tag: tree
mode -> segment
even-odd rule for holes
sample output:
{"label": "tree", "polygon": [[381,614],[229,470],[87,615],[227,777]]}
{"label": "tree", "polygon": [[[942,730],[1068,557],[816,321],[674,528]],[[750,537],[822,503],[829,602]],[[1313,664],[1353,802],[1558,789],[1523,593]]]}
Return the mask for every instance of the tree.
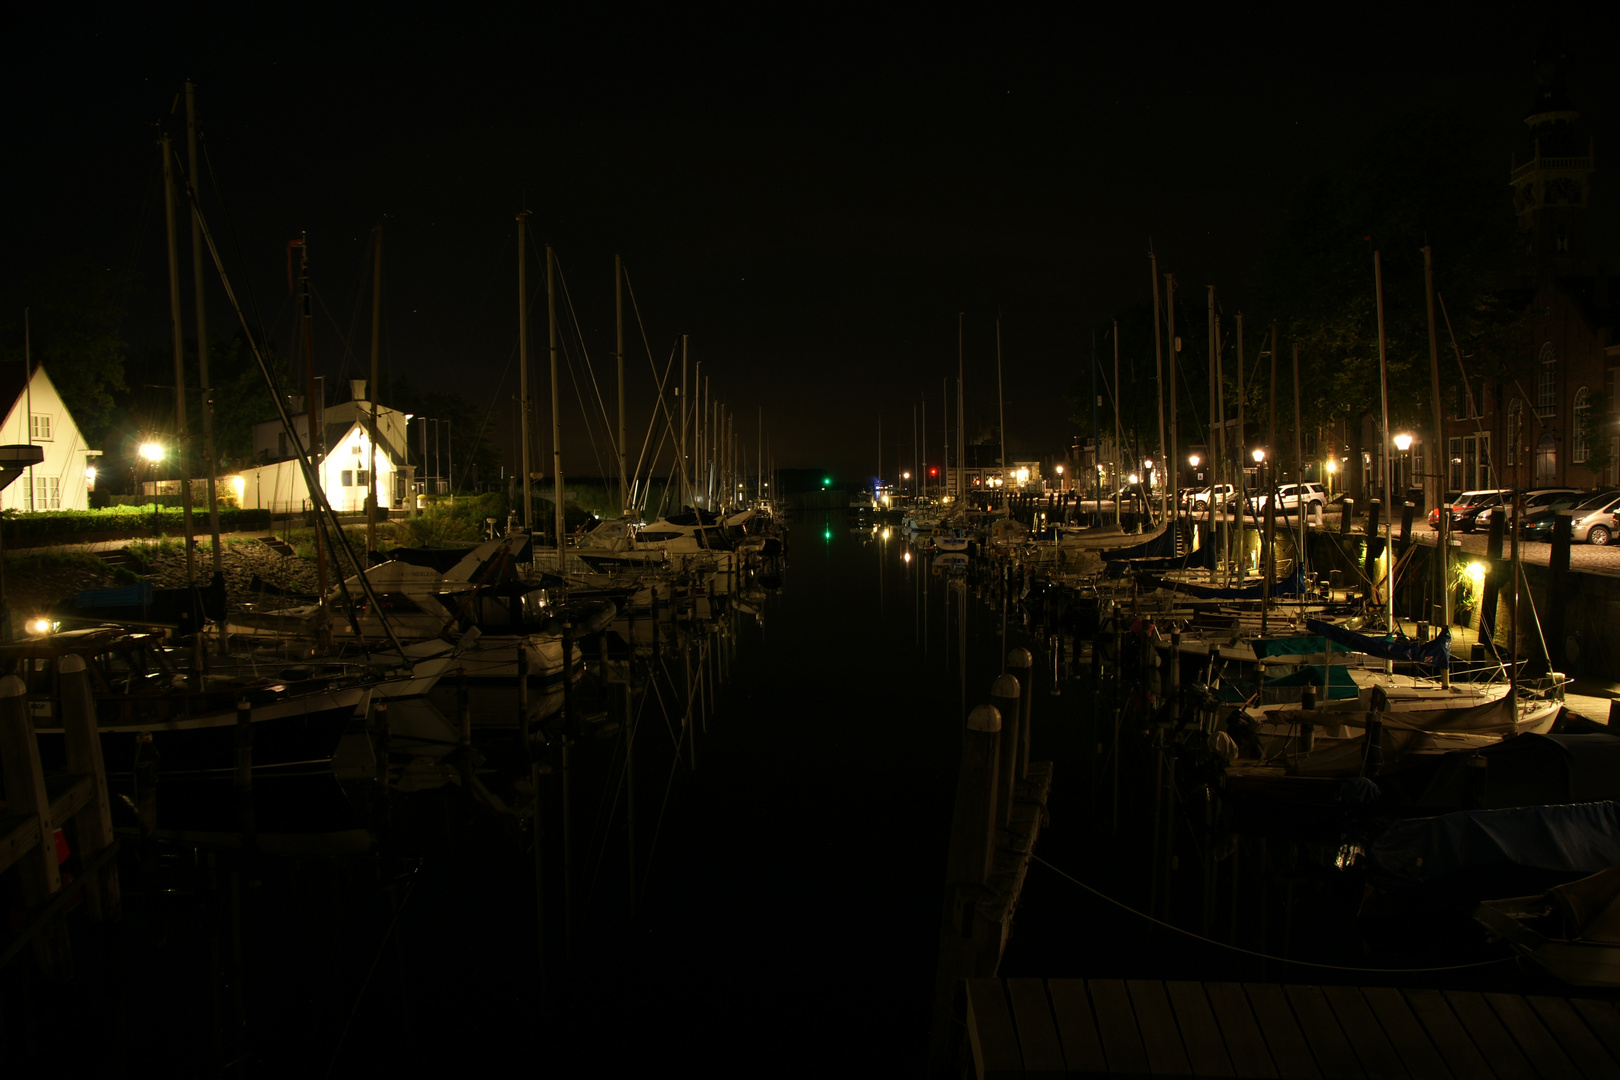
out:
{"label": "tree", "polygon": [[[136,276],[113,270],[85,256],[66,256],[24,281],[24,302],[28,310],[29,350],[36,365],[44,365],[82,434],[93,447],[101,443],[117,402],[114,395],[126,391],[125,367],[129,346],[121,334],[128,301],[138,290]],[[20,363],[24,359],[24,335],[20,320],[9,323],[4,334],[3,361]]]}
{"label": "tree", "polygon": [[[1430,367],[1422,247],[1428,244],[1434,254],[1436,290],[1443,296],[1461,352],[1471,360],[1470,376],[1498,377],[1514,355],[1523,307],[1515,292],[1524,270],[1507,188],[1489,138],[1472,121],[1454,114],[1414,111],[1371,133],[1319,174],[1304,179],[1294,195],[1286,224],[1264,267],[1260,287],[1268,308],[1284,319],[1284,338],[1299,343],[1303,364],[1317,375],[1303,387],[1302,421],[1312,428],[1377,413],[1380,407],[1377,297],[1374,289],[1373,250],[1381,254],[1391,428],[1432,426]],[[1454,362],[1441,364],[1443,396],[1461,380]],[[1437,330],[1442,351],[1451,353],[1448,330],[1442,321]]]}

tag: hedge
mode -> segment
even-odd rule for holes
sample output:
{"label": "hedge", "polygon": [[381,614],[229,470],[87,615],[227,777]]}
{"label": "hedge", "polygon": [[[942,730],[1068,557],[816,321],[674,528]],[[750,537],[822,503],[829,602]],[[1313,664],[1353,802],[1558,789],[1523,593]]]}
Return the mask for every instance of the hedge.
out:
{"label": "hedge", "polygon": [[[9,544],[53,540],[71,542],[87,534],[114,533],[148,536],[155,532],[177,534],[184,529],[183,509],[176,507],[129,506],[77,511],[4,512],[3,521],[4,540]],[[271,516],[269,510],[221,507],[219,511],[221,531],[266,531],[270,530]],[[200,533],[208,530],[208,516],[205,510],[198,509],[193,512],[194,529]]]}

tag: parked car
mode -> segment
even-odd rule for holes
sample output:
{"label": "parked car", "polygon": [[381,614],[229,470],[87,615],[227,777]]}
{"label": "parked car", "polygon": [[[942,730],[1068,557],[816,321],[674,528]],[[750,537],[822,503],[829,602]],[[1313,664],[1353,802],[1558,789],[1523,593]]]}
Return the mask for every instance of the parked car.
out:
{"label": "parked car", "polygon": [[[1512,489],[1484,489],[1462,492],[1450,505],[1451,523],[1453,531],[1473,532],[1477,515],[1488,507],[1500,505],[1504,500],[1512,496]],[[1431,525],[1438,526],[1438,507],[1436,514],[1431,515]]]}
{"label": "parked car", "polygon": [[[1587,499],[1588,493],[1579,489],[1565,488],[1544,488],[1527,492],[1522,498],[1526,516],[1536,513],[1572,507]],[[1510,528],[1514,517],[1514,500],[1509,498],[1499,506],[1487,506],[1478,513],[1475,519],[1475,528],[1487,528],[1498,513],[1505,514]]]}
{"label": "parked car", "polygon": [[[1604,546],[1614,541],[1617,534],[1615,516],[1620,507],[1620,491],[1607,491],[1591,497],[1572,508],[1572,541]],[[1527,514],[1521,535],[1525,540],[1551,542],[1557,516],[1557,510],[1545,510],[1532,516]]]}
{"label": "parked car", "polygon": [[1192,505],[1194,512],[1204,512],[1208,509],[1212,490],[1216,501],[1217,509],[1229,509],[1235,500],[1236,491],[1232,484],[1219,484],[1201,490],[1194,495]]}
{"label": "parked car", "polygon": [[[1282,483],[1277,490],[1277,506],[1286,514],[1299,512],[1302,501],[1308,513],[1326,505],[1327,499],[1325,490],[1319,483]],[[1270,495],[1259,495],[1259,508],[1263,513],[1270,504]]]}
{"label": "parked car", "polygon": [[1572,523],[1572,542],[1589,542],[1594,545],[1604,546],[1615,540],[1617,528],[1616,514],[1620,512],[1620,492],[1608,491],[1596,496],[1573,508]]}

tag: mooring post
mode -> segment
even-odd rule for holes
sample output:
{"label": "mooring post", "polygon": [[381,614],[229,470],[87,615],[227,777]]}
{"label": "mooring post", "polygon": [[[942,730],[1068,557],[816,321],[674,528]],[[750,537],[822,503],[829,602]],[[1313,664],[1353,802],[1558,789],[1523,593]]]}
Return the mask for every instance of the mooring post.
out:
{"label": "mooring post", "polygon": [[1346,496],[1341,505],[1339,536],[1346,537],[1351,534],[1351,528],[1354,511],[1354,499]]}
{"label": "mooring post", "polygon": [[377,765],[375,778],[379,784],[386,784],[388,772],[388,760],[391,747],[389,720],[389,707],[387,699],[376,700],[370,711],[370,723],[368,731]]}
{"label": "mooring post", "polygon": [[1024,692],[1019,678],[1010,672],[996,677],[991,688],[991,705],[999,715],[999,764],[998,771],[996,819],[998,827],[1006,827],[1010,822],[1015,784],[1018,752],[1020,698]]}
{"label": "mooring post", "polygon": [[689,766],[694,773],[696,771],[695,750],[695,731],[691,721],[691,716],[693,697],[693,681],[690,643],[683,641],[681,651],[682,655],[684,683],[684,699],[685,703],[682,719],[682,728],[688,740]]}
{"label": "mooring post", "polygon": [[1168,663],[1168,696],[1173,708],[1179,710],[1181,694],[1180,677],[1180,653],[1181,633],[1179,629],[1172,629]]}
{"label": "mooring post", "polygon": [[[459,725],[459,740],[460,774],[463,793],[470,797],[474,795],[474,772],[472,755],[470,695],[468,687],[465,667],[458,669],[456,694]],[[524,648],[521,642],[518,649]]]}
{"label": "mooring post", "polygon": [[997,843],[997,831],[1004,817],[999,813],[1001,768],[999,760],[1004,726],[1002,713],[994,705],[984,704],[974,708],[968,717],[962,748],[947,868],[947,885],[983,886],[988,882]]}
{"label": "mooring post", "polygon": [[632,684],[634,655],[633,647],[626,660],[626,673],[621,689],[623,719],[625,738],[626,769],[625,773],[626,803],[627,864],[631,917],[635,915],[637,873],[636,866],[635,769],[633,689]]}
{"label": "mooring post", "polygon": [[[1382,511],[1381,500],[1375,498],[1369,501],[1365,532],[1366,544],[1363,571],[1363,579],[1365,583],[1365,595],[1369,600],[1378,586],[1374,574],[1374,565],[1378,554],[1384,545],[1378,534]],[[1393,553],[1385,552],[1386,564],[1393,570]]]}
{"label": "mooring post", "polygon": [[[72,820],[75,845],[83,862],[87,863],[114,842],[110,800],[99,738],[95,703],[88,672],[83,657],[69,653],[58,661],[63,725],[67,768],[72,775],[90,777],[93,786],[89,802]],[[117,920],[120,910],[120,891],[116,865],[111,863],[101,869],[86,890],[89,912],[96,921]]]}
{"label": "mooring post", "polygon": [[999,940],[999,927],[977,917],[977,904],[985,897],[997,842],[998,773],[1002,718],[995,706],[979,705],[968,715],[963,740],[953,812],[942,903],[929,1057],[932,1072],[946,1069],[952,1043],[951,1013],[954,990],[962,978],[993,974],[984,962],[989,940]]}
{"label": "mooring post", "polygon": [[571,785],[571,748],[579,724],[574,714],[571,690],[571,673],[573,646],[573,632],[571,623],[565,615],[562,634],[563,658],[563,723],[561,729],[562,823],[564,935],[563,950],[565,964],[571,960],[572,933],[572,885],[573,863]]}
{"label": "mooring post", "polygon": [[[62,886],[49,799],[23,681],[13,674],[0,679],[0,763],[6,791],[8,812],[36,818],[38,825],[38,840],[16,857],[21,905],[29,911],[43,907]],[[63,913],[57,912],[33,938],[32,950],[42,972],[55,981],[64,982],[72,976],[72,952]]]}
{"label": "mooring post", "polygon": [[1007,669],[1017,677],[1021,691],[1019,703],[1018,738],[1016,746],[1017,760],[1016,770],[1012,775],[1017,779],[1027,778],[1030,747],[1033,692],[1033,658],[1028,649],[1017,648],[1010,651],[1007,658]]}

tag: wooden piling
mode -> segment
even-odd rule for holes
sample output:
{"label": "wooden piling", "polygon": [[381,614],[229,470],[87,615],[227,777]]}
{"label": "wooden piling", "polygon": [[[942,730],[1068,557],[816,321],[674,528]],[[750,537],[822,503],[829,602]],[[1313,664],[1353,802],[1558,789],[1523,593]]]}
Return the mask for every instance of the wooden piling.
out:
{"label": "wooden piling", "polygon": [[999,811],[1001,782],[1000,753],[1005,726],[1003,713],[995,705],[985,704],[976,707],[969,715],[963,740],[947,867],[947,885],[984,886],[989,880],[998,829],[1005,819]]}
{"label": "wooden piling", "polygon": [[[54,836],[55,829],[24,683],[13,674],[0,679],[0,773],[4,778],[9,813],[23,815],[23,820],[0,835],[0,873],[13,864],[18,868],[19,900],[30,913],[45,906],[62,887]],[[58,911],[32,936],[32,950],[42,972],[55,981],[66,981],[72,975],[72,955],[65,922]]]}
{"label": "wooden piling", "polygon": [[1018,737],[1016,744],[1017,760],[1016,770],[1012,775],[1017,779],[1027,779],[1029,756],[1033,693],[1033,657],[1029,650],[1017,647],[1009,652],[1007,660],[1007,669],[1017,677],[1022,691],[1019,702]]}
{"label": "wooden piling", "polygon": [[[88,865],[115,841],[111,816],[111,804],[100,745],[95,704],[88,671],[83,658],[75,654],[69,654],[59,659],[58,666],[67,767],[70,774],[87,784],[86,801],[83,807],[71,817],[73,842],[83,865]],[[116,921],[121,913],[119,882],[115,865],[106,865],[86,885],[87,906],[93,920]]]}
{"label": "wooden piling", "polygon": [[1020,699],[1024,692],[1019,678],[1010,672],[996,678],[990,688],[991,704],[1001,717],[999,724],[999,761],[995,820],[999,828],[1005,828],[1010,823],[1014,790],[1017,778]]}

